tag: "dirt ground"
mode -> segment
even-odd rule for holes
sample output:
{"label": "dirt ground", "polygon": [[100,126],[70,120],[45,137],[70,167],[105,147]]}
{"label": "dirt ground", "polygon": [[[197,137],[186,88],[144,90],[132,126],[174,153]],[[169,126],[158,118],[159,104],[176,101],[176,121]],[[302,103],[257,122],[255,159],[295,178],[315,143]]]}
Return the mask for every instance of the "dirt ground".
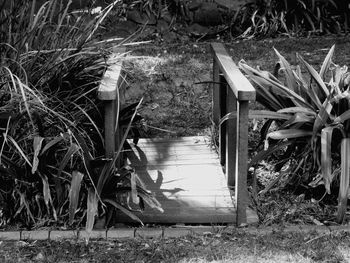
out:
{"label": "dirt ground", "polygon": [[[208,82],[212,81],[212,55],[210,49],[210,42],[190,42],[185,43],[163,44],[146,44],[130,48],[131,55],[136,57],[128,62],[126,68],[128,72],[128,86],[125,93],[127,103],[138,101],[143,95],[144,101],[141,113],[149,127],[144,135],[148,137],[188,136],[208,134],[211,126],[211,99],[212,85]],[[274,54],[273,47],[277,49],[292,65],[297,63],[296,53],[301,54],[309,63],[317,68],[321,65],[330,47],[336,43],[336,48],[334,62],[341,65],[350,65],[350,59],[350,39],[345,36],[340,37],[334,36],[330,37],[317,37],[300,39],[294,38],[282,38],[259,40],[236,41],[224,44],[236,63],[243,58],[249,65],[256,66],[272,71],[278,57]],[[253,109],[257,104],[252,104]]]}

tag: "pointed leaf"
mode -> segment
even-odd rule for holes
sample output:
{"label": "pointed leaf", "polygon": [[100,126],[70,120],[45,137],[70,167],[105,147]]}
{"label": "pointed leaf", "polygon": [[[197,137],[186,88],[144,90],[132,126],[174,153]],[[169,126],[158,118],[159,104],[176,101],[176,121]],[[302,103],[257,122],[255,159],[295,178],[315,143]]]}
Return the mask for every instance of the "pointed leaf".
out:
{"label": "pointed leaf", "polygon": [[335,127],[327,127],[323,129],[322,128],[321,137],[321,172],[326,190],[328,194],[330,194],[330,190],[331,180],[330,180],[332,172],[332,162],[331,151],[332,137],[333,131]]}
{"label": "pointed leaf", "polygon": [[309,136],[313,135],[311,131],[302,130],[298,129],[286,129],[284,130],[280,130],[272,132],[267,135],[267,138],[270,138],[275,140],[288,139],[303,137]]}
{"label": "pointed leaf", "polygon": [[290,65],[286,59],[274,48],[275,53],[276,53],[280,60],[281,64],[281,69],[284,71],[287,83],[287,87],[292,90],[295,91],[297,91],[298,86],[296,80],[294,76],[293,70],[292,70]]}
{"label": "pointed leaf", "polygon": [[350,110],[348,110],[346,111],[339,116],[334,119],[334,123],[342,123],[349,119],[350,119]]}
{"label": "pointed leaf", "polygon": [[131,190],[131,195],[132,199],[135,204],[139,204],[139,197],[137,195],[137,189],[136,178],[136,174],[135,172],[131,172],[130,178]]}
{"label": "pointed leaf", "polygon": [[32,169],[31,171],[33,175],[36,171],[38,167],[39,163],[39,158],[38,158],[42,145],[44,138],[39,136],[35,136],[33,142],[34,153],[33,160]]}
{"label": "pointed leaf", "polygon": [[329,51],[321,67],[319,74],[322,80],[325,80],[325,75],[329,68],[332,61],[332,58],[334,53],[335,45],[333,45]]}
{"label": "pointed leaf", "polygon": [[257,164],[275,152],[285,148],[286,147],[294,143],[295,142],[289,141],[281,143],[275,145],[271,147],[269,147],[265,150],[259,152],[253,157],[248,166],[249,167],[251,167]]}
{"label": "pointed leaf", "polygon": [[42,155],[52,147],[56,144],[64,139],[64,136],[59,136],[57,137],[56,137],[47,143],[43,148],[40,154],[41,155]]}
{"label": "pointed leaf", "polygon": [[290,108],[286,108],[276,111],[279,113],[290,113],[294,114],[295,113],[304,113],[304,114],[316,116],[317,115],[316,112],[308,108],[302,107],[288,107]]}
{"label": "pointed leaf", "polygon": [[81,187],[81,183],[84,175],[81,173],[77,171],[73,171],[72,174],[72,178],[69,193],[69,224],[71,225],[73,222],[76,210],[77,210],[79,200],[79,196]]}
{"label": "pointed leaf", "polygon": [[347,210],[348,192],[349,187],[350,169],[350,162],[349,158],[350,154],[350,138],[346,138],[342,140],[341,145],[341,171],[340,184],[338,202],[337,221],[338,223],[342,223],[344,219],[345,214]]}
{"label": "pointed leaf", "polygon": [[320,76],[314,68],[310,65],[298,54],[297,55],[297,56],[299,59],[305,66],[312,77],[316,82],[318,85],[323,91],[326,96],[326,98],[329,94],[329,91],[324,82]]}
{"label": "pointed leaf", "polygon": [[22,157],[31,168],[32,166],[32,165],[28,158],[27,157],[24,153],[20,146],[17,143],[11,136],[7,135],[7,139],[13,144],[18,151]]}
{"label": "pointed leaf", "polygon": [[87,211],[86,228],[85,226],[86,231],[88,234],[89,237],[91,233],[94,225],[95,219],[96,214],[97,216],[98,202],[97,195],[94,189],[95,188],[90,187],[88,191],[87,206]]}
{"label": "pointed leaf", "polygon": [[71,158],[79,149],[79,147],[74,143],[73,142],[67,151],[61,162],[57,173],[57,177],[59,177]]}

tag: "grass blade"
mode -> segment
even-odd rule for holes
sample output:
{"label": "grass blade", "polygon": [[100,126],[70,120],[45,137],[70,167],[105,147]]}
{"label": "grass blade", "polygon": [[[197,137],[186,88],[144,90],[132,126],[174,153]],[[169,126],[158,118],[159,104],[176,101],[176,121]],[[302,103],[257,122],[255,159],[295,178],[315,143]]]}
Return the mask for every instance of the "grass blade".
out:
{"label": "grass blade", "polygon": [[335,47],[335,45],[333,45],[329,51],[321,67],[319,74],[322,80],[325,80],[325,75],[329,69],[330,65],[331,65],[332,59],[334,53]]}
{"label": "grass blade", "polygon": [[33,175],[36,171],[38,167],[39,163],[39,158],[38,158],[42,145],[44,138],[39,136],[35,136],[37,137],[34,137],[33,144],[34,152],[32,168],[32,173]]}
{"label": "grass blade", "polygon": [[81,183],[84,176],[85,175],[77,171],[73,171],[72,174],[72,178],[70,186],[69,195],[69,224],[70,226],[73,222],[76,210],[77,210],[79,198],[80,191],[81,187]]}
{"label": "grass blade", "polygon": [[275,140],[290,139],[302,137],[312,136],[313,133],[310,131],[298,129],[283,129],[285,130],[280,130],[272,132],[267,135],[267,138],[270,138]]}
{"label": "grass blade", "polygon": [[318,85],[322,90],[326,97],[328,96],[330,92],[329,91],[321,77],[313,67],[309,64],[298,54],[297,55],[298,59],[302,62],[307,69],[311,76],[316,82]]}
{"label": "grass blade", "polygon": [[63,170],[66,166],[70,159],[79,149],[79,147],[74,143],[73,142],[67,151],[61,162],[57,173],[57,177],[59,177],[61,174]]}
{"label": "grass blade", "polygon": [[94,225],[95,219],[96,214],[97,216],[98,209],[97,211],[98,206],[98,202],[97,195],[94,189],[90,187],[88,191],[87,206],[87,211],[86,228],[85,226],[86,231],[88,234],[88,240]]}
{"label": "grass blade", "polygon": [[347,209],[348,193],[349,186],[350,166],[350,162],[349,158],[350,154],[350,138],[344,138],[341,143],[341,170],[340,185],[338,201],[337,222],[341,224],[344,220],[345,214]]}
{"label": "grass blade", "polygon": [[24,153],[20,146],[17,143],[12,137],[8,135],[7,138],[15,147],[18,151],[22,157],[27,163],[31,168],[32,166],[32,165],[28,158],[27,157]]}
{"label": "grass blade", "polygon": [[323,129],[322,128],[321,137],[321,172],[326,190],[329,195],[330,193],[331,178],[332,172],[332,162],[331,149],[332,137],[333,131],[335,127],[327,127]]}
{"label": "grass blade", "polygon": [[297,91],[298,89],[297,81],[296,80],[294,76],[293,70],[292,70],[290,65],[286,59],[274,48],[274,50],[277,55],[278,56],[282,66],[281,69],[285,70],[284,71],[287,83],[287,87],[294,91]]}

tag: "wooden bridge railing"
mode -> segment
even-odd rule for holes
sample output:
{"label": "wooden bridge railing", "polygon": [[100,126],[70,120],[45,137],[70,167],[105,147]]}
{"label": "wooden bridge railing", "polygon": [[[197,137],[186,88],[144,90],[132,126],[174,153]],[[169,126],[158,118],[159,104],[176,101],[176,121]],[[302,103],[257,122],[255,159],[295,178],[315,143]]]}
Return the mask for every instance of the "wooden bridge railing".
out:
{"label": "wooden bridge railing", "polygon": [[104,102],[104,125],[105,135],[104,133],[105,141],[105,158],[113,158],[116,151],[119,147],[121,137],[119,129],[117,128],[118,120],[118,112],[120,108],[121,104],[121,100],[119,95],[119,91],[120,91],[124,82],[124,78],[122,74],[122,61],[121,57],[125,52],[125,48],[119,48],[114,49],[112,54],[107,62],[108,67],[101,80],[100,85],[98,89],[98,98]]}
{"label": "wooden bridge railing", "polygon": [[248,147],[248,121],[249,101],[254,101],[256,96],[255,89],[247,79],[240,71],[221,43],[213,43],[211,46],[213,54],[213,79],[214,83],[213,94],[213,120],[216,125],[219,125],[220,119],[228,113],[233,112],[237,113],[237,118],[228,120],[219,127],[219,149],[220,161],[223,166],[226,174],[228,187],[232,190],[235,190],[235,199],[237,211],[237,226],[247,224],[247,216],[246,212],[248,201],[247,181]]}

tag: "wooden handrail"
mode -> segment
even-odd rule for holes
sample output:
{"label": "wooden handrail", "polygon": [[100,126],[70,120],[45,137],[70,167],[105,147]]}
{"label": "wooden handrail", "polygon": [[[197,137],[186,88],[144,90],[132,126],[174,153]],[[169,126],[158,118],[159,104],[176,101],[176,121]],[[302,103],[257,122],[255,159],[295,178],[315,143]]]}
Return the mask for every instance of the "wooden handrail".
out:
{"label": "wooden handrail", "polygon": [[[214,84],[213,93],[213,120],[215,124],[219,126],[219,148],[220,161],[224,168],[227,179],[227,184],[230,190],[234,190],[235,196],[235,203],[237,211],[237,216],[236,221],[239,226],[247,223],[247,217],[246,212],[248,201],[247,181],[248,147],[248,123],[249,101],[254,101],[256,97],[255,89],[241,72],[227,52],[222,43],[212,43],[211,45],[213,56],[213,80]],[[237,112],[237,118],[227,120],[223,125],[219,125],[220,119],[230,112]]]}
{"label": "wooden handrail", "polygon": [[108,68],[106,70],[101,80],[100,85],[97,92],[98,94],[98,98],[103,101],[104,105],[104,113],[105,145],[105,157],[109,159],[113,158],[116,150],[119,148],[120,140],[120,133],[118,128],[117,130],[118,118],[118,110],[120,107],[120,103],[119,91],[124,83],[123,81],[124,79],[122,73],[122,61],[121,57],[125,52],[125,48],[119,48],[114,49],[113,52],[107,61]]}

